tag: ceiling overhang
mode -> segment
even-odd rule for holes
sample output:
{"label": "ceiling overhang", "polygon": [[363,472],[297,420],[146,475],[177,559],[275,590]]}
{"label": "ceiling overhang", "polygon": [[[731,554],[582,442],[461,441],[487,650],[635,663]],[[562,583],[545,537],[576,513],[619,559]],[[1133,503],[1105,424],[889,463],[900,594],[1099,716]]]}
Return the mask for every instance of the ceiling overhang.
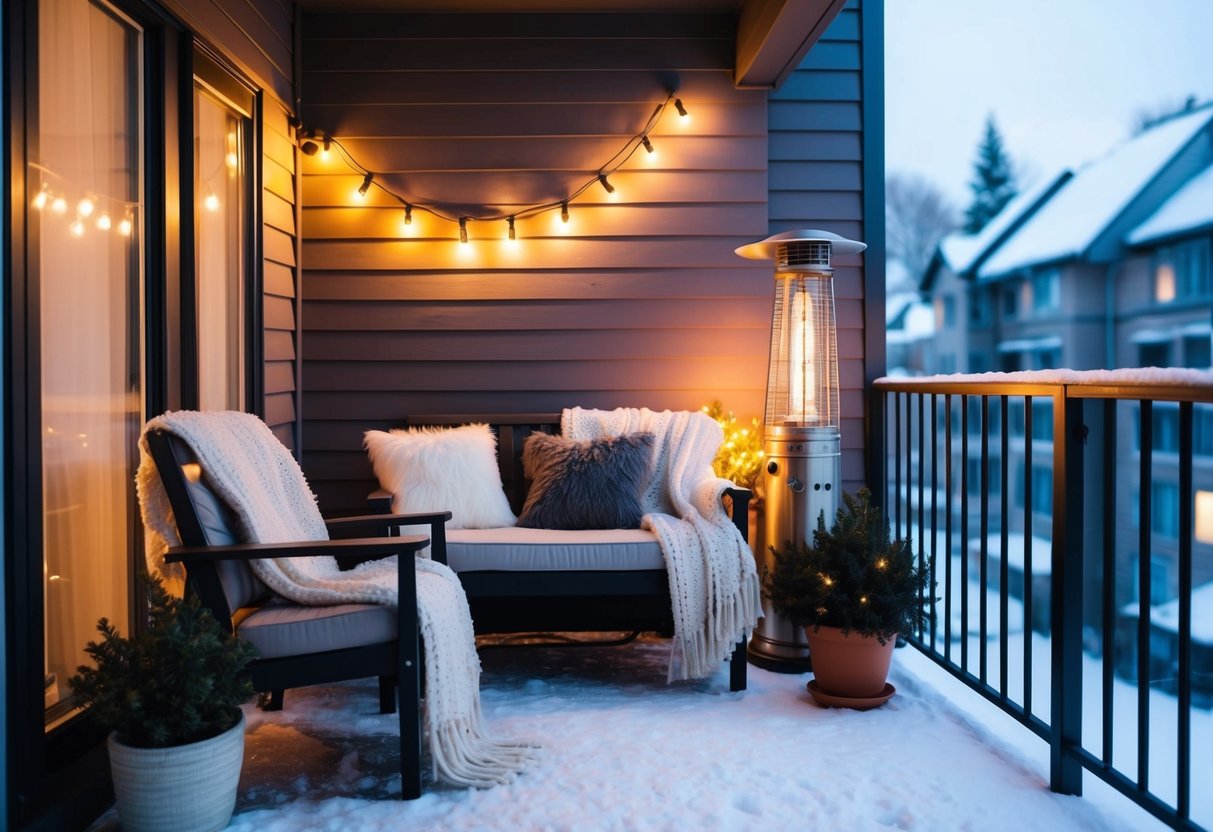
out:
{"label": "ceiling overhang", "polygon": [[738,24],[734,81],[738,88],[777,88],[797,66],[842,9],[847,0],[747,0],[740,13]]}

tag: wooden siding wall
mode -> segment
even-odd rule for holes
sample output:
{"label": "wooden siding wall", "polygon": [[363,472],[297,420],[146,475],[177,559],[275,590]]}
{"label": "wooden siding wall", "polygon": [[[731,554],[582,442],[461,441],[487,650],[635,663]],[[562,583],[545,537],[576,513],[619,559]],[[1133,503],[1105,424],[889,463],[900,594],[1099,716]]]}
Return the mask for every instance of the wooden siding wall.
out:
{"label": "wooden siding wall", "polygon": [[[768,120],[769,142],[770,233],[806,228],[827,230],[851,239],[865,240],[864,215],[863,97],[861,39],[861,15],[858,0],[851,0],[780,89],[770,96]],[[864,266],[860,256],[837,260],[834,281],[838,333],[843,487],[851,492],[865,484],[865,343]]]}
{"label": "wooden siding wall", "polygon": [[277,437],[293,451],[298,447],[296,432],[297,272],[296,268],[295,147],[289,122],[294,100],[293,2],[283,0],[170,0],[168,7],[205,43],[225,56],[263,92],[260,130],[262,145],[260,197],[261,201],[263,269],[262,273],[264,388],[263,415]]}
{"label": "wooden siding wall", "polygon": [[672,107],[654,134],[656,164],[641,151],[616,175],[617,201],[596,186],[571,205],[571,223],[557,230],[554,213],[518,221],[519,245],[513,254],[504,248],[505,222],[469,224],[468,259],[460,259],[457,225],[416,212],[409,239],[401,235],[402,207],[374,187],[363,207],[352,207],[350,195],[362,179],[335,159],[307,158],[303,170],[304,468],[326,511],[358,511],[373,480],[361,443],[363,430],[399,425],[409,415],[451,412],[554,412],[565,406],[696,408],[716,398],[742,416],[762,415],[772,293],[770,266],[737,259],[732,249],[767,234],[767,112],[765,91],[737,91],[730,82],[736,25],[731,17],[702,15],[313,15],[304,17],[302,111],[306,127],[332,132],[387,185],[417,202],[446,201],[456,217],[558,198],[593,174],[641,127],[665,93],[662,71],[677,70],[691,123],[680,125]]}

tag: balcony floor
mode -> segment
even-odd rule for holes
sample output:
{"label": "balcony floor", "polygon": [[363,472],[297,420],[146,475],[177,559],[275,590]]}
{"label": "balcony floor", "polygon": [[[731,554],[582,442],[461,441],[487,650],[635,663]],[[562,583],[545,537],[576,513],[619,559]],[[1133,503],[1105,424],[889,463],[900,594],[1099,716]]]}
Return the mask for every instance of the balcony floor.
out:
{"label": "balcony floor", "polygon": [[[728,694],[725,674],[704,682],[665,684],[668,642],[653,640],[615,648],[482,650],[485,715],[499,734],[540,738],[545,747],[537,764],[511,785],[479,792],[426,783],[424,797],[410,803],[391,799],[398,789],[396,717],[378,715],[374,680],[287,692],[285,711],[267,714],[248,706],[249,730],[234,830],[343,829],[539,830],[828,829],[1061,829],[1110,830],[1161,827],[1148,818],[1129,824],[1119,810],[1092,800],[1054,795],[1034,761],[961,713],[927,679],[936,669],[910,648],[896,652],[891,680],[899,691],[884,707],[867,712],[818,708],[804,690],[807,677],[775,674],[751,667],[748,693]],[[115,827],[111,811],[94,829]]]}

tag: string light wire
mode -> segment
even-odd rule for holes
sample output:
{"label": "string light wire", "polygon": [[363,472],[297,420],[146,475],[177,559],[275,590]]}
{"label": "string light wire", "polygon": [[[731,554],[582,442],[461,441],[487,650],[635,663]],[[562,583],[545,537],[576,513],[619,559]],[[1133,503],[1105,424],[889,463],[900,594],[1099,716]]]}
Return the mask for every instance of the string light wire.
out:
{"label": "string light wire", "polygon": [[599,184],[613,191],[606,181],[607,176],[614,173],[630,160],[641,147],[651,148],[649,134],[656,128],[667,109],[673,102],[681,114],[686,113],[677,97],[677,90],[671,90],[663,101],[657,105],[641,130],[629,138],[621,148],[589,178],[562,198],[534,204],[506,213],[456,215],[409,198],[385,185],[382,176],[376,176],[371,170],[360,163],[338,138],[326,133],[325,141],[338,151],[344,162],[351,168],[364,176],[363,186],[377,188],[402,205],[406,211],[406,221],[411,221],[412,210],[423,211],[441,220],[460,225],[460,240],[466,240],[468,222],[494,222],[509,221],[511,232],[513,228],[512,220],[530,218],[550,211],[561,210],[561,220],[567,222],[569,203],[575,201],[590,188]]}

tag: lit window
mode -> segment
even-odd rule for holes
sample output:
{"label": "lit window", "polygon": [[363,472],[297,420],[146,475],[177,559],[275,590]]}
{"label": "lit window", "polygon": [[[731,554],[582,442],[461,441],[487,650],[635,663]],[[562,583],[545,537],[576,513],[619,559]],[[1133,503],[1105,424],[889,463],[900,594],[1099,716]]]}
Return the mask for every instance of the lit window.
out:
{"label": "lit window", "polygon": [[1176,299],[1176,282],[1174,268],[1170,262],[1159,262],[1155,270],[1155,300],[1159,303],[1170,303]]}
{"label": "lit window", "polygon": [[1196,541],[1213,544],[1213,492],[1198,490],[1195,495],[1195,517],[1196,521],[1195,534]]}

